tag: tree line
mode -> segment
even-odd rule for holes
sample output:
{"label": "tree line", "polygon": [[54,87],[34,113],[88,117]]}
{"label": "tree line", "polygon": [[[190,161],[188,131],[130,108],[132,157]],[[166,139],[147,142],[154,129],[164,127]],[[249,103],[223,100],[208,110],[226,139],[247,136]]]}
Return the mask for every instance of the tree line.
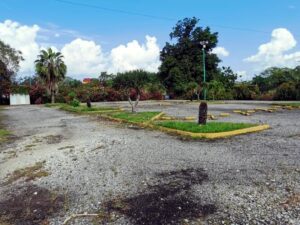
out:
{"label": "tree line", "polygon": [[[196,17],[179,20],[170,33],[170,41],[166,43],[160,54],[161,65],[157,73],[152,73],[141,70],[137,70],[114,74],[109,74],[105,72],[101,72],[98,78],[94,79],[88,84],[83,84],[78,80],[66,77],[67,67],[63,60],[63,55],[50,49],[42,50],[35,63],[36,74],[32,77],[27,77],[17,80],[16,75],[19,69],[19,65],[23,58],[21,52],[12,48],[0,40],[0,103],[6,103],[10,92],[29,92],[32,102],[37,104],[51,101],[66,102],[70,100],[70,96],[74,96],[81,101],[107,101],[128,100],[132,106],[133,111],[139,100],[156,99],[162,99],[166,96],[171,99],[203,99],[203,90],[207,91],[208,100],[224,100],[228,99],[247,100],[300,100],[300,66],[293,68],[269,68],[257,75],[251,81],[237,82],[238,75],[229,67],[219,67],[221,61],[212,50],[218,45],[218,33],[211,31],[209,27],[201,27]],[[204,82],[203,76],[204,62],[206,66],[206,81]],[[206,57],[203,59],[203,50]]]}

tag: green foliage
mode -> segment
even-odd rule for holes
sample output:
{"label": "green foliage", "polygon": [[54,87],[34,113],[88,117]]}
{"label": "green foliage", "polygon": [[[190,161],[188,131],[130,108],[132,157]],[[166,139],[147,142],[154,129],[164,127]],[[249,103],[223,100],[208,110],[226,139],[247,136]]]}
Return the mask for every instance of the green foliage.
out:
{"label": "green foliage", "polygon": [[217,66],[220,61],[216,54],[211,53],[211,50],[217,45],[218,39],[218,33],[212,33],[209,27],[204,28],[197,26],[199,20],[194,17],[192,18],[186,18],[178,22],[170,34],[170,36],[172,43],[167,42],[165,46],[162,50],[160,56],[162,63],[159,70],[160,70],[159,75],[161,80],[170,93],[174,93],[177,95],[184,95],[186,91],[188,83],[193,82],[202,84],[203,65],[202,50],[203,46],[199,43],[202,41],[209,41],[205,49],[206,53],[207,82],[211,80],[214,74],[218,72]]}
{"label": "green foliage", "polygon": [[60,103],[58,103],[50,104],[49,103],[44,105],[47,107],[55,107],[66,111],[78,113],[102,113],[110,111],[115,111],[119,110],[119,108],[109,107],[94,107],[90,108],[84,105],[79,105],[78,107],[74,107],[68,104]]}
{"label": "green foliage", "polygon": [[79,107],[80,105],[80,101],[78,99],[74,98],[70,103],[71,106],[75,107]]}
{"label": "green foliage", "polygon": [[230,131],[246,128],[247,128],[255,126],[255,124],[238,123],[220,122],[212,122],[208,123],[205,125],[198,125],[197,123],[191,122],[171,121],[165,121],[161,122],[158,122],[157,125],[168,128],[180,130],[189,132],[198,133],[214,133]]}
{"label": "green foliage", "polygon": [[150,121],[153,117],[159,114],[161,112],[141,112],[133,114],[134,113],[125,112],[121,112],[119,113],[115,113],[109,116],[120,119],[125,120],[129,122],[141,123]]}
{"label": "green foliage", "polygon": [[70,91],[72,92],[69,92],[68,96],[72,101],[75,97],[76,99],[76,93],[74,91]]}
{"label": "green foliage", "polygon": [[113,87],[115,88],[124,90],[129,96],[129,90],[133,89],[139,94],[140,94],[142,90],[150,80],[150,73],[142,70],[132,70],[134,71],[130,71],[122,73],[118,73],[114,79],[113,80]]}
{"label": "green foliage", "polygon": [[16,50],[3,42],[0,39],[0,60],[1,64],[0,69],[0,74],[7,73],[11,73],[9,74],[14,75],[19,70],[19,66],[20,62],[25,59],[23,59],[21,51]]}
{"label": "green foliage", "polygon": [[61,53],[59,52],[54,52],[50,47],[47,51],[43,50],[41,50],[41,54],[39,55],[37,60],[35,62],[35,66],[36,72],[39,76],[44,82],[51,96],[51,102],[54,103],[55,101],[55,95],[57,94],[58,90],[58,83],[64,79],[67,71],[67,67],[63,61],[63,57]]}
{"label": "green foliage", "polygon": [[19,65],[22,60],[23,60],[22,53],[18,51],[6,44],[0,40],[0,104],[5,102],[4,101],[3,96],[8,96],[10,92],[10,89],[12,84],[15,79],[15,76],[19,69]]}
{"label": "green foliage", "polygon": [[257,85],[253,85],[246,82],[241,82],[243,83],[236,84],[234,87],[234,99],[239,100],[251,100],[256,99],[256,98],[259,94],[259,89]]}
{"label": "green foliage", "polygon": [[297,92],[296,88],[295,83],[291,82],[285,82],[287,83],[282,83],[276,90],[274,97],[274,100],[293,100],[297,98]]}
{"label": "green foliage", "polygon": [[293,69],[287,68],[280,68],[274,67],[267,69],[258,75],[253,78],[252,83],[258,86],[261,93],[261,99],[268,98],[267,100],[273,99],[276,100],[300,100],[300,66]]}
{"label": "green foliage", "polygon": [[24,85],[14,85],[13,87],[12,85],[11,92],[13,94],[29,94],[29,87]]}
{"label": "green foliage", "polygon": [[81,81],[74,79],[70,77],[66,77],[61,83],[60,85],[63,86],[67,86],[71,88],[77,88],[82,84]]}
{"label": "green foliage", "polygon": [[[132,112],[135,112],[139,101],[142,90],[149,82],[151,80],[150,75],[151,73],[141,70],[133,70],[135,71],[130,71],[123,73],[118,73],[114,79],[113,82],[113,87],[120,90],[125,92],[128,98],[130,104],[132,108]],[[135,91],[136,95],[135,97],[136,99],[135,103],[132,102],[131,95],[131,91]]]}
{"label": "green foliage", "polygon": [[210,82],[209,81],[208,88],[208,95],[209,99],[214,100],[220,100],[227,99],[226,92],[224,85],[220,81],[214,80]]}

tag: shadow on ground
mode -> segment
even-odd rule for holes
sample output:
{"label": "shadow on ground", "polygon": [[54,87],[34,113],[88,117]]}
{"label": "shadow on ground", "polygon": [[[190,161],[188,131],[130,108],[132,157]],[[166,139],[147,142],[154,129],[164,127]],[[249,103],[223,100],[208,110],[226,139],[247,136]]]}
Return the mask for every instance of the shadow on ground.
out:
{"label": "shadow on ground", "polygon": [[44,225],[48,224],[48,218],[49,218],[63,208],[65,200],[64,196],[52,192],[47,189],[43,188],[33,185],[29,185],[24,187],[21,187],[6,196],[6,200],[0,202],[0,224],[4,224],[25,225]]}
{"label": "shadow on ground", "polygon": [[115,213],[126,216],[133,224],[140,225],[144,224],[149,225],[176,224],[186,223],[191,220],[200,219],[216,211],[215,205],[211,204],[202,204],[200,199],[194,196],[191,192],[191,186],[196,185],[203,184],[201,183],[209,178],[201,169],[187,169],[185,170],[173,171],[165,173],[161,173],[157,174],[155,183],[152,185],[148,185],[148,187],[135,196],[128,198],[116,198],[103,204],[104,210],[108,214]]}

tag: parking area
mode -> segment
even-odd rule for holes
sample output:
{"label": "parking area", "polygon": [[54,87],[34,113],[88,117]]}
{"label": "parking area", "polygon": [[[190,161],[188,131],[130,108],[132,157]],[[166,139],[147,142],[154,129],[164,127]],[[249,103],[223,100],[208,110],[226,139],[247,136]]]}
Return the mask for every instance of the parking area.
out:
{"label": "parking area", "polygon": [[[262,132],[211,141],[203,140],[185,140],[156,131],[138,128],[102,120],[94,116],[79,116],[52,108],[37,106],[7,107],[2,113],[5,117],[4,125],[14,134],[10,141],[0,146],[0,193],[0,225],[2,220],[9,224],[20,224],[24,221],[28,224],[40,224],[45,221],[49,224],[61,224],[69,215],[87,212],[100,215],[96,218],[78,218],[69,224],[147,224],[151,225],[162,224],[291,224],[296,225],[300,223],[300,109],[289,110],[279,109],[271,113],[263,111],[257,112],[248,117],[232,112],[236,110],[250,110],[258,108],[270,108],[273,102],[230,102],[209,104],[209,113],[217,116],[219,121],[246,122],[271,125],[271,129]],[[19,194],[26,201],[31,201],[34,192],[49,194],[48,191],[58,194],[60,202],[50,201],[45,210],[50,212],[41,218],[31,217],[12,204],[13,210],[5,210],[4,204],[17,198]],[[170,115],[179,117],[197,116],[199,103],[182,101],[150,101],[140,103],[138,107],[139,111],[162,111]],[[36,163],[40,163],[39,171],[48,173],[35,173],[28,181],[28,173],[24,173],[24,169],[32,168]],[[119,106],[130,110],[129,103],[125,102],[93,103],[102,106]],[[23,169],[23,176],[12,179],[14,172]],[[22,208],[33,212],[37,206],[32,204]],[[219,117],[219,113],[230,113],[230,117]]]}

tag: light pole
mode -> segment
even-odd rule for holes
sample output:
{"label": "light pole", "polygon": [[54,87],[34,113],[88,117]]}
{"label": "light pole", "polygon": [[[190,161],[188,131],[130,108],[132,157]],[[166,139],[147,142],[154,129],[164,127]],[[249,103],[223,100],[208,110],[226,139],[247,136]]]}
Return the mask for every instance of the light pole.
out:
{"label": "light pole", "polygon": [[203,63],[203,97],[206,102],[206,96],[207,92],[206,87],[206,70],[205,55],[205,49],[206,47],[209,42],[207,41],[201,41],[200,43],[202,46]]}

